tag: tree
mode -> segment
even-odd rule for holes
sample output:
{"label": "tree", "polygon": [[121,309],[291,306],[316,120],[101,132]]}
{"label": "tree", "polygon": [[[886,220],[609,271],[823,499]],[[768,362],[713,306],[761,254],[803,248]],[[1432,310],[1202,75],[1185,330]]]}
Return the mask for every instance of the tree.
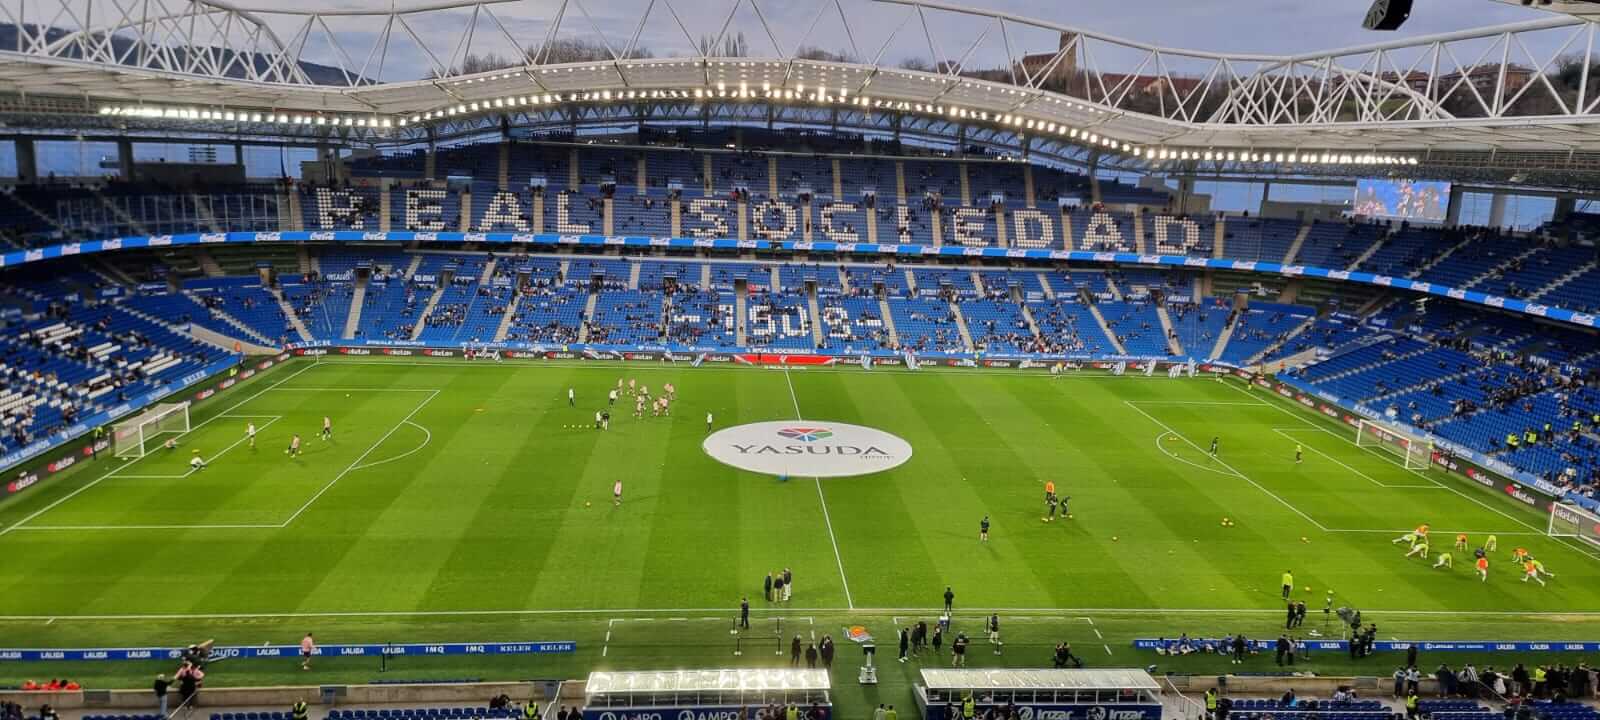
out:
{"label": "tree", "polygon": [[844,53],[836,53],[817,47],[807,45],[799,48],[795,54],[795,59],[828,62],[848,63],[856,61],[854,56]]}
{"label": "tree", "polygon": [[[609,62],[613,60],[613,52],[599,39],[581,38],[554,39],[547,45],[528,46],[520,57],[508,57],[495,53],[479,54],[468,54],[460,64],[450,69],[449,76],[469,75],[525,66],[536,62],[547,64],[594,62]],[[652,49],[641,45],[621,59],[646,59],[654,56]],[[440,74],[436,71],[429,74],[431,78],[438,78]]]}
{"label": "tree", "polygon": [[526,60],[522,58],[508,58],[495,53],[489,53],[484,55],[468,54],[457,68],[452,69],[452,75],[468,75],[521,66]]}
{"label": "tree", "polygon": [[[544,46],[528,48],[529,55],[539,62],[546,64],[613,61],[613,52],[606,44],[598,39],[582,38],[557,38]],[[641,59],[653,57],[653,52],[647,47],[641,45],[634,48],[631,54],[621,57],[625,49],[619,50],[617,59]]]}
{"label": "tree", "polygon": [[700,52],[705,56],[716,57],[745,57],[749,55],[749,45],[743,32],[739,32],[735,35],[722,37],[721,42],[709,35],[702,35],[698,43]]}

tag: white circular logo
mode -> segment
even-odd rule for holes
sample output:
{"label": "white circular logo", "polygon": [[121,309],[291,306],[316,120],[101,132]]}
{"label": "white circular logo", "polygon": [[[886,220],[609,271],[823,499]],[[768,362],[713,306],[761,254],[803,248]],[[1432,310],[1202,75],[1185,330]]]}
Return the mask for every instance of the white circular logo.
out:
{"label": "white circular logo", "polygon": [[713,459],[736,468],[762,474],[804,477],[844,477],[874,473],[894,468],[910,460],[913,451],[909,443],[894,435],[868,427],[850,424],[805,420],[751,423],[721,430],[704,439],[703,449]]}

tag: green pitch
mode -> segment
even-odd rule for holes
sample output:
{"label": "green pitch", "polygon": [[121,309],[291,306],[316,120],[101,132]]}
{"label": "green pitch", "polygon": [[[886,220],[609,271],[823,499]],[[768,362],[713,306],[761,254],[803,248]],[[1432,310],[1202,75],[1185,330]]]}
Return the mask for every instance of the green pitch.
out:
{"label": "green pitch", "polygon": [[[1317,629],[1326,592],[1405,639],[1599,639],[1600,577],[1594,550],[1545,537],[1545,519],[1459,477],[1404,470],[1390,454],[1354,446],[1352,431],[1233,381],[960,371],[779,370],[648,365],[337,361],[290,364],[195,409],[193,432],[135,462],[103,458],[0,507],[0,629],[10,646],[115,646],[217,639],[219,643],[292,643],[310,629],[324,642],[579,640],[577,657],[416,661],[412,674],[466,677],[581,675],[586,669],[772,662],[777,633],[838,633],[844,623],[866,623],[883,643],[910,618],[931,619],[947,584],[955,589],[957,613],[1003,612],[1013,648],[993,663],[1041,666],[1054,642],[1068,638],[1086,660],[1144,665],[1156,657],[1127,649],[1133,637],[1235,632],[1274,638],[1281,626],[1280,573],[1291,569]],[[720,427],[774,420],[854,423],[893,433],[913,445],[914,458],[892,471],[854,478],[780,480],[722,466],[701,452],[707,411]],[[1433,527],[1434,551],[1448,550],[1459,530],[1477,547],[1490,532],[1500,537],[1487,583],[1477,580],[1469,553],[1456,552],[1454,570],[1437,570],[1389,541],[1424,521]],[[631,400],[619,400],[609,431],[594,430],[592,417],[620,378],[678,387],[672,417],[633,419]],[[738,640],[764,649],[733,658],[728,625],[741,596],[750,596],[758,627]],[[1524,545],[1557,575],[1547,587],[1523,582],[1509,556]],[[790,603],[768,603],[761,596],[762,577],[790,567],[797,583]],[[1071,518],[1043,523],[1045,480],[1070,497]],[[215,682],[273,681],[275,671],[244,663]],[[352,682],[370,679],[371,667],[329,660],[326,670]],[[70,675],[121,681],[120,670],[82,663]],[[294,432],[304,441],[298,458],[284,453]],[[318,438],[323,416],[333,419],[333,440]],[[994,524],[987,544],[977,538],[985,514]],[[625,484],[624,502],[614,508],[610,489]],[[253,449],[244,436],[251,421],[259,430]],[[189,471],[195,449],[210,466]]]}

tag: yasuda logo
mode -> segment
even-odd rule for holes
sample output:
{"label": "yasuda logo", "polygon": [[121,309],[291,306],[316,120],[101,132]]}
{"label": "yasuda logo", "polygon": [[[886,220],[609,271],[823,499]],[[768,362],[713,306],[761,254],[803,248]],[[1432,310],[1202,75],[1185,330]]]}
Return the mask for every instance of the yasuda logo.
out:
{"label": "yasuda logo", "polygon": [[909,460],[913,449],[903,439],[877,429],[845,423],[800,420],[760,422],[725,428],[706,437],[702,444],[704,451],[714,459],[742,470],[766,475],[823,478],[863,475],[891,469]]}
{"label": "yasuda logo", "polygon": [[833,433],[829,429],[820,427],[794,427],[780,429],[777,434],[783,437],[804,442],[813,442],[833,437]]}

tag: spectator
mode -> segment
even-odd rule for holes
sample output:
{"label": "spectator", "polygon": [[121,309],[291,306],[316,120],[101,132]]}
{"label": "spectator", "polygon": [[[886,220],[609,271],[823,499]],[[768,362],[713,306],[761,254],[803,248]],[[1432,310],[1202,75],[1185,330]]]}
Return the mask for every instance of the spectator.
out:
{"label": "spectator", "polygon": [[165,718],[168,714],[168,703],[167,694],[171,683],[167,679],[164,674],[158,674],[153,684],[153,691],[157,699],[161,716]]}

